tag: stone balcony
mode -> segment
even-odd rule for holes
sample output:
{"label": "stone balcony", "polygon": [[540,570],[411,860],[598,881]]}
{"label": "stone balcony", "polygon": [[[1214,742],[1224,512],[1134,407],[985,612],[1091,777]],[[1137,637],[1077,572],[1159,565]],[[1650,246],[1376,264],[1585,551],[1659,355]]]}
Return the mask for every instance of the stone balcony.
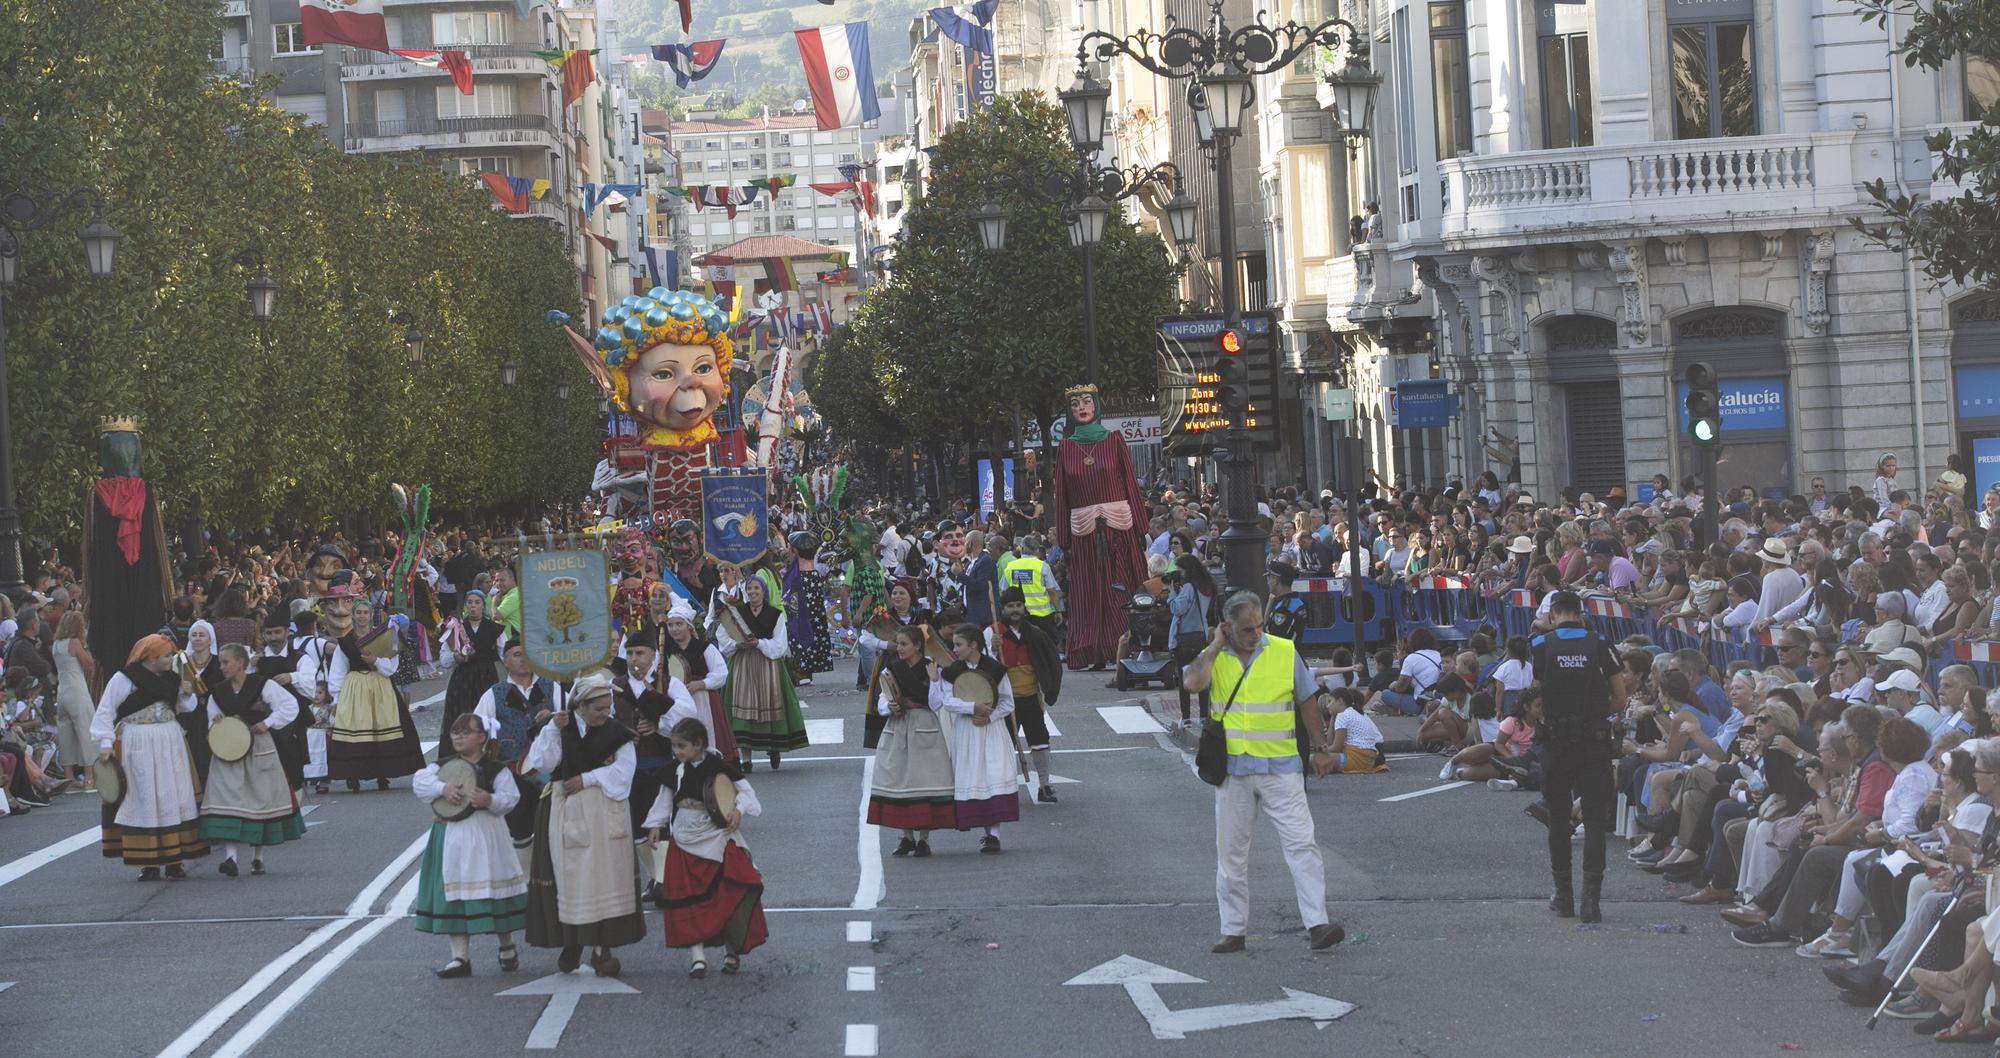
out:
{"label": "stone balcony", "polygon": [[550,117],[536,113],[479,117],[425,118],[379,121],[350,121],[346,127],[346,150],[353,153],[401,151],[424,149],[460,150],[499,147],[533,147],[557,152],[565,149],[559,127]]}
{"label": "stone balcony", "polygon": [[1853,177],[1852,131],[1673,141],[1463,157],[1439,163],[1445,206],[1441,222],[1441,237],[1454,249],[1591,235],[1639,225],[1689,225],[1757,228],[1783,218],[1788,226],[1849,211],[1866,199]]}

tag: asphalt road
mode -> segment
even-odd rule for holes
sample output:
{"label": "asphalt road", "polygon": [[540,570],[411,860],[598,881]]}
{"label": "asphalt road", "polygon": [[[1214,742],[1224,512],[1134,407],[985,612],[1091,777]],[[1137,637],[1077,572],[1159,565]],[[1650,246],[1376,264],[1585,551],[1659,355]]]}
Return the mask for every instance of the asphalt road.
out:
{"label": "asphalt road", "polygon": [[[860,695],[827,677],[804,691],[816,746],[752,777],[766,812],[745,825],[750,848],[766,879],[771,938],[734,977],[685,978],[685,953],[664,948],[655,911],[644,943],[621,950],[624,992],[579,995],[554,1052],[683,1055],[1107,1056],[1214,1053],[1539,1056],[1671,1053],[1883,1054],[1929,1048],[1897,1021],[1864,1033],[1863,1013],[1839,1005],[1813,965],[1784,950],[1738,948],[1713,913],[1673,902],[1686,891],[1633,869],[1614,851],[1604,925],[1592,928],[1549,918],[1540,831],[1521,813],[1531,796],[1440,784],[1436,757],[1399,760],[1388,775],[1318,779],[1310,787],[1333,911],[1350,938],[1330,953],[1308,953],[1275,836],[1261,823],[1253,853],[1251,951],[1216,957],[1212,801],[1183,751],[1127,708],[1136,701],[1077,674],[1055,716],[1059,805],[1025,804],[1000,857],[978,856],[976,834],[937,834],[930,860],[889,858],[895,836],[861,826],[868,756],[860,746]],[[187,882],[143,884],[84,840],[98,821],[96,798],[77,794],[23,817],[0,819],[0,983],[0,1053],[103,1056],[416,1054],[451,1058],[527,1053],[551,1000],[504,990],[598,987],[591,972],[554,979],[554,952],[524,948],[520,973],[499,973],[490,937],[474,941],[475,977],[441,982],[430,973],[448,957],[443,939],[417,933],[405,915],[429,814],[401,782],[390,791],[310,797],[307,839],[271,851],[269,876],[228,880],[203,860]],[[1206,1028],[1207,1024],[1272,1016],[1293,989],[1292,1018]],[[1066,983],[1126,956],[1104,984]],[[1319,1024],[1328,999],[1355,1007],[1337,1020]],[[435,738],[437,709],[418,714],[426,739]],[[1174,983],[1120,985],[1132,975]]]}

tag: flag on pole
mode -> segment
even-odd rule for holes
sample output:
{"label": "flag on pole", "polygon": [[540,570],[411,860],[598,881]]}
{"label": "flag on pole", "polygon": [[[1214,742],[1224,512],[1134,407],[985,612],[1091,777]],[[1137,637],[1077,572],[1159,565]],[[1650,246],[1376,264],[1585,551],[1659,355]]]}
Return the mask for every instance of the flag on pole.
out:
{"label": "flag on pole", "polygon": [[544,197],[551,185],[550,181],[546,178],[537,178],[532,181],[529,191],[531,199],[539,200]]}
{"label": "flag on pole", "polygon": [[394,49],[393,53],[419,65],[434,69],[441,69],[448,73],[461,94],[473,95],[473,72],[467,52],[462,50],[414,50]]}
{"label": "flag on pole", "polygon": [[678,88],[686,88],[691,82],[702,80],[715,68],[727,40],[718,39],[694,42],[690,44],[652,45],[652,57],[667,64],[673,72]]}
{"label": "flag on pole", "polygon": [[827,131],[880,119],[880,106],[876,95],[870,59],[867,22],[856,22],[843,25],[796,31],[795,36],[815,113],[817,129]]}
{"label": "flag on pole", "polygon": [[391,52],[383,8],[384,0],[301,0],[299,9],[301,38],[304,45],[341,44],[387,53]]}
{"label": "flag on pole", "polygon": [[994,55],[994,42],[991,27],[998,0],[979,0],[969,5],[958,5],[930,9],[928,13],[942,35],[970,51]]}

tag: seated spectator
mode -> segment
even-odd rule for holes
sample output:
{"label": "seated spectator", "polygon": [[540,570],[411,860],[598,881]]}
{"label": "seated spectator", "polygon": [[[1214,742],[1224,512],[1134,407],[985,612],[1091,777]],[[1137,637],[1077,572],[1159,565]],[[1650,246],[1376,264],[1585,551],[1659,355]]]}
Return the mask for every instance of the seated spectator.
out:
{"label": "seated spectator", "polygon": [[1397,676],[1386,689],[1376,692],[1368,703],[1368,711],[1373,715],[1393,715],[1416,716],[1422,712],[1421,700],[1426,698],[1443,674],[1443,661],[1434,636],[1428,628],[1419,627],[1411,632],[1405,643],[1403,660]]}
{"label": "seated spectator", "polygon": [[1515,698],[1515,710],[1498,723],[1492,739],[1466,747],[1447,762],[1445,777],[1466,781],[1486,781],[1495,789],[1539,789],[1539,749],[1534,740],[1535,730],[1541,719],[1539,689],[1530,688],[1523,691]]}
{"label": "seated spectator", "polygon": [[1384,772],[1389,770],[1379,748],[1383,738],[1381,731],[1361,708],[1364,699],[1357,689],[1342,688],[1334,692],[1332,697],[1338,711],[1333,718],[1330,749],[1338,762],[1338,773],[1347,774]]}

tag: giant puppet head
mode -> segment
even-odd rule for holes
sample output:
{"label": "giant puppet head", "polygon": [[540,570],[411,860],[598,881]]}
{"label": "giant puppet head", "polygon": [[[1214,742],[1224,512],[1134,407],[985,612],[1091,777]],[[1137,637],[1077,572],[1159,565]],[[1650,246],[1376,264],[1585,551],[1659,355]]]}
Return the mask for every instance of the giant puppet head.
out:
{"label": "giant puppet head", "polygon": [[1077,427],[1096,422],[1098,418],[1097,396],[1099,391],[1095,384],[1086,384],[1068,388],[1066,392],[1069,412],[1067,427],[1072,431]]}
{"label": "giant puppet head", "polygon": [[733,355],[728,318],[714,302],[693,293],[656,287],[644,296],[629,296],[605,313],[593,344],[572,333],[578,352],[618,411],[632,415],[639,425],[641,443],[658,447],[691,448],[716,440],[717,434],[710,418],[725,400]]}
{"label": "giant puppet head", "polygon": [[648,546],[646,539],[642,531],[636,528],[627,528],[622,533],[618,550],[615,557],[616,564],[621,573],[628,576],[642,576],[646,570]]}
{"label": "giant puppet head", "polygon": [[699,526],[691,519],[683,518],[672,523],[668,530],[668,548],[671,559],[677,566],[691,564],[704,556]]}
{"label": "giant puppet head", "polygon": [[955,561],[965,556],[967,543],[965,531],[959,523],[951,518],[938,522],[934,544],[935,551],[949,560]]}
{"label": "giant puppet head", "polygon": [[105,478],[140,477],[142,447],[137,420],[128,416],[107,416],[100,419],[98,447],[98,458]]}

